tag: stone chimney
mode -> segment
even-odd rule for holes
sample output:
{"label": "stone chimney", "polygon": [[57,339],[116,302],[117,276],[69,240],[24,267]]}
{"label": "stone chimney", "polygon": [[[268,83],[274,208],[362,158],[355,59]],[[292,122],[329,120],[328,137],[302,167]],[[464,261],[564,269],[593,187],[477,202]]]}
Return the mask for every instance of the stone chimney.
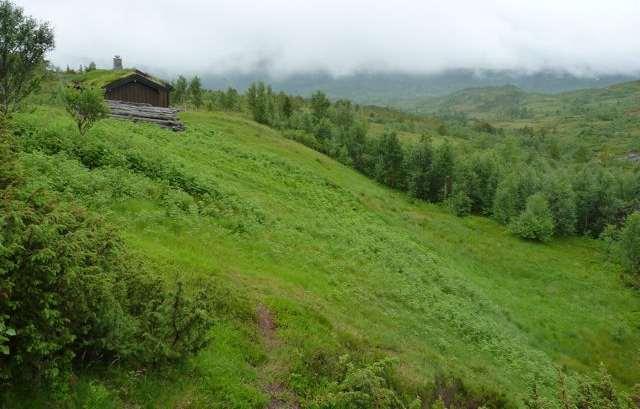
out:
{"label": "stone chimney", "polygon": [[116,70],[122,70],[123,68],[122,60],[120,56],[119,55],[115,55],[113,59],[113,69]]}

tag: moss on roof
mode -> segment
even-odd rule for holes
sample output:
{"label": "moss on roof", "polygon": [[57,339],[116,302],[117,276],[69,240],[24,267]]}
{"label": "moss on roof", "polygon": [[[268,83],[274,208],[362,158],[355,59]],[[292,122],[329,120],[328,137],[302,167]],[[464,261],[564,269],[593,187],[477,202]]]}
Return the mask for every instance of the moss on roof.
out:
{"label": "moss on roof", "polygon": [[[78,75],[77,80],[89,86],[102,88],[110,83],[136,73],[136,69],[112,70],[97,69]],[[148,79],[164,86],[168,85],[168,83],[145,73],[145,75]]]}

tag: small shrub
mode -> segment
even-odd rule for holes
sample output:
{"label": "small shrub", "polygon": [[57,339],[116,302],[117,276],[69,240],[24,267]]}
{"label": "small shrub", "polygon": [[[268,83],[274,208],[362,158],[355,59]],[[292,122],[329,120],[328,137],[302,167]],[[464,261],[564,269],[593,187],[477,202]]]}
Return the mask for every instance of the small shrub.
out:
{"label": "small shrub", "polygon": [[91,87],[66,87],[61,91],[61,95],[66,111],[69,113],[76,123],[79,133],[83,136],[97,121],[106,117],[108,113],[108,109],[105,103],[103,91],[97,88]]}
{"label": "small shrub", "polygon": [[405,406],[392,387],[389,382],[389,374],[393,361],[386,359],[380,360],[368,365],[360,366],[354,364],[348,356],[342,356],[339,363],[344,368],[344,372],[340,379],[330,385],[327,392],[318,398],[311,407],[320,408],[374,408],[379,409],[404,408]]}
{"label": "small shrub", "polygon": [[509,226],[511,231],[523,238],[537,241],[546,242],[550,240],[554,231],[554,227],[553,216],[549,208],[548,202],[544,196],[540,194],[533,194],[527,201],[526,209]]}

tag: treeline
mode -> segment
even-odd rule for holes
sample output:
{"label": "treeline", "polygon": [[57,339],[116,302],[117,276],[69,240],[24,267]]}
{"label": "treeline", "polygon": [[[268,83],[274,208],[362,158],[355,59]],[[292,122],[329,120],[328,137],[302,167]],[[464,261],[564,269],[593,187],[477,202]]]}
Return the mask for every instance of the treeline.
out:
{"label": "treeline", "polygon": [[[206,92],[210,109],[245,111],[257,122],[283,130],[284,134],[330,156],[387,186],[404,191],[418,199],[434,203],[442,203],[459,216],[473,214],[489,216],[507,226],[515,234],[527,239],[545,242],[555,237],[582,235],[597,237],[605,233],[618,250],[621,260],[629,271],[640,272],[640,248],[626,239],[637,227],[639,216],[629,217],[640,210],[640,171],[619,166],[609,166],[594,160],[585,162],[555,159],[553,155],[541,154],[536,145],[536,135],[532,128],[515,131],[511,136],[485,122],[475,122],[472,127],[459,127],[454,121],[449,128],[443,122],[432,132],[425,132],[418,142],[402,143],[395,132],[387,131],[380,137],[372,137],[368,131],[368,117],[364,109],[346,100],[330,101],[324,93],[316,92],[308,99],[275,92],[263,83],[254,83],[243,95],[233,90]],[[495,139],[488,148],[480,148],[446,136],[450,130],[487,135]]]}

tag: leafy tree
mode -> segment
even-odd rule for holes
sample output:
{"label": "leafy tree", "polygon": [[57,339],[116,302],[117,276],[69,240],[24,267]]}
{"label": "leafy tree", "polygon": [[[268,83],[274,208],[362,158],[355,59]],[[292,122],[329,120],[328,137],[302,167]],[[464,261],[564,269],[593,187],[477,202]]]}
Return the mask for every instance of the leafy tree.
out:
{"label": "leafy tree", "polygon": [[194,76],[189,83],[187,93],[191,102],[197,109],[201,107],[203,103],[203,92],[200,78],[198,76]]}
{"label": "leafy tree", "polygon": [[468,175],[465,181],[466,186],[464,190],[468,195],[471,200],[473,212],[488,214],[492,211],[493,202],[501,175],[499,166],[497,160],[493,154],[478,154],[472,156],[468,163]]}
{"label": "leafy tree", "polygon": [[284,119],[288,121],[291,117],[293,113],[293,105],[291,97],[284,93],[285,92],[280,92],[277,97],[277,101],[278,111],[279,115]]}
{"label": "leafy tree", "polygon": [[88,72],[96,70],[96,66],[95,62],[91,62],[86,69],[87,73]]}
{"label": "leafy tree", "polygon": [[407,165],[407,186],[409,194],[417,198],[424,200],[431,200],[432,198],[430,194],[431,190],[431,174],[433,163],[433,151],[430,140],[427,138],[423,137],[419,144],[412,148],[409,153],[409,157]]}
{"label": "leafy tree", "polygon": [[472,201],[465,191],[460,190],[449,196],[447,200],[447,206],[455,215],[460,217],[465,216],[470,214],[472,209]]}
{"label": "leafy tree", "polygon": [[310,103],[313,116],[315,121],[317,122],[326,117],[327,117],[329,108],[330,108],[331,104],[329,100],[325,94],[321,91],[317,91],[312,95]]}
{"label": "leafy tree", "polygon": [[62,90],[62,97],[66,110],[72,117],[76,123],[80,134],[84,136],[86,133],[97,121],[106,117],[109,112],[104,100],[104,93],[102,89],[91,87],[67,87]]}
{"label": "leafy tree", "polygon": [[620,234],[620,247],[623,264],[628,271],[636,274],[640,274],[640,212],[635,212],[628,217]]}
{"label": "leafy tree", "polygon": [[520,214],[525,208],[527,199],[538,190],[539,181],[536,173],[531,167],[521,167],[512,171],[503,179],[499,183],[494,200],[493,209],[494,217],[500,222],[507,225],[512,219]]}
{"label": "leafy tree", "polygon": [[223,96],[222,101],[222,105],[223,109],[230,111],[234,111],[239,109],[239,102],[240,96],[237,90],[233,88],[229,87]]}
{"label": "leafy tree", "polygon": [[399,189],[404,186],[404,168],[403,170],[404,154],[402,148],[396,133],[392,132],[385,132],[377,144],[377,159],[375,167],[375,174],[377,181],[393,188]]}
{"label": "leafy tree", "polygon": [[173,86],[172,97],[175,104],[179,105],[185,103],[188,95],[188,84],[187,79],[181,75],[174,81]]}
{"label": "leafy tree", "polygon": [[573,188],[576,195],[577,227],[578,234],[586,234],[599,235],[607,224],[618,224],[622,221],[621,212],[622,203],[615,190],[617,183],[616,179],[610,171],[595,164],[584,167],[581,171],[574,176]]}
{"label": "leafy tree", "polygon": [[333,135],[333,125],[331,121],[327,118],[322,118],[315,124],[314,129],[314,135],[322,142],[326,144],[332,139]]}
{"label": "leafy tree", "polygon": [[271,96],[271,89],[266,87],[263,82],[252,83],[247,92],[247,101],[254,120],[259,123],[266,124],[270,124],[273,105],[270,100]]}
{"label": "leafy tree", "polygon": [[350,101],[346,100],[339,100],[335,102],[333,107],[332,118],[333,123],[338,127],[347,129],[351,127],[355,119],[355,115],[353,107]]}
{"label": "leafy tree", "polygon": [[567,236],[575,233],[577,220],[576,199],[573,189],[569,182],[556,176],[551,176],[546,179],[542,190],[549,203],[549,207],[553,216],[555,228],[555,235],[562,236]]}
{"label": "leafy tree", "polygon": [[433,164],[431,172],[431,179],[430,196],[433,201],[441,201],[447,198],[452,192],[452,184],[454,172],[454,154],[451,146],[447,141],[435,150]]}
{"label": "leafy tree", "polygon": [[1,0],[0,5],[0,113],[5,116],[16,109],[17,105],[39,85],[45,63],[44,58],[45,54],[54,47],[54,33],[47,23],[38,23],[34,18],[24,15],[23,9],[6,0]]}
{"label": "leafy tree", "polygon": [[550,240],[553,234],[554,230],[553,216],[549,208],[548,200],[541,193],[537,193],[528,198],[524,212],[510,223],[510,230],[521,237],[526,239],[546,242]]}
{"label": "leafy tree", "polygon": [[366,165],[366,150],[367,136],[366,138],[367,130],[366,123],[359,121],[354,121],[348,129],[342,129],[342,142],[346,149],[351,160],[351,164],[359,171],[365,171]]}

